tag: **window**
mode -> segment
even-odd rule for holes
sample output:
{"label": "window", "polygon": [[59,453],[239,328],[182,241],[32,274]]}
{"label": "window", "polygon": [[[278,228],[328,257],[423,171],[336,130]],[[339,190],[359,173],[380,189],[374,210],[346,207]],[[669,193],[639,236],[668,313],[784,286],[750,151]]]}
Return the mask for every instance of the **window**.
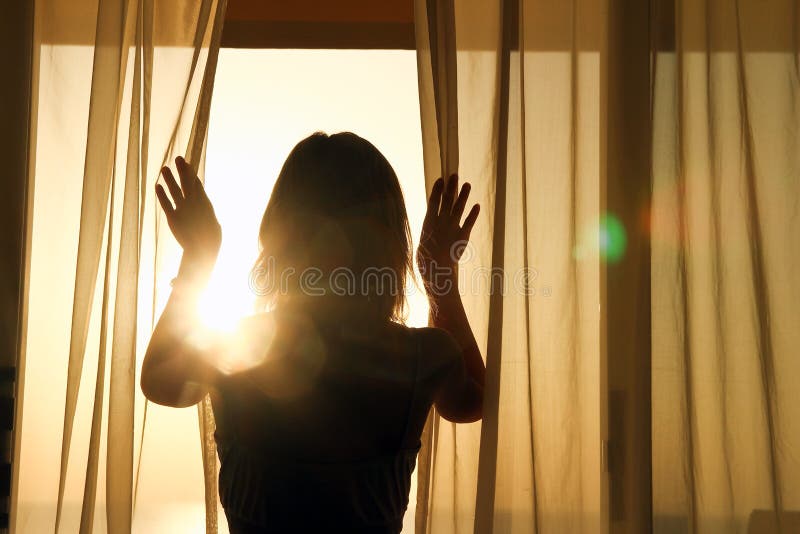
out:
{"label": "window", "polygon": [[[218,325],[251,311],[252,295],[247,285],[249,270],[257,252],[257,227],[281,164],[296,142],[315,131],[352,131],[372,141],[389,159],[401,180],[413,234],[417,240],[425,205],[415,56],[410,2],[341,2],[334,11],[321,1],[287,2],[231,0],[223,45],[248,47],[221,49],[211,112],[205,179],[223,228],[223,248],[208,299],[209,321]],[[70,326],[62,319],[69,316],[74,282],[74,265],[77,237],[64,234],[64,228],[78,228],[85,135],[92,61],[91,35],[54,35],[43,45],[39,100],[49,103],[47,90],[66,94],[76,106],[41,105],[39,123],[59,126],[38,131],[34,213],[52,216],[35,218],[32,241],[28,355],[48,355],[27,360],[17,526],[26,533],[53,529],[62,426],[66,357]],[[196,410],[171,410],[149,404],[133,521],[133,532],[205,532],[203,486]],[[96,341],[87,348],[70,457],[86,459],[98,349]],[[70,462],[61,529],[78,528],[85,466]],[[421,291],[411,284],[409,325],[421,325],[427,322],[427,301]],[[105,476],[98,477],[95,532],[104,532]],[[144,399],[137,390],[134,461],[138,458]],[[79,79],[60,80],[57,65],[79,65],[88,75]],[[166,244],[160,267],[171,274],[178,259],[178,248]],[[99,324],[93,316],[89,339],[96,339]],[[413,524],[414,488],[406,523]],[[158,72],[160,83],[170,83],[172,73]],[[104,434],[100,452],[101,474],[106,455]],[[64,13],[58,16],[92,17],[90,13]],[[149,324],[149,312],[140,314],[140,325]],[[299,14],[310,15],[311,21],[291,20]],[[258,20],[266,12],[281,20]],[[227,532],[221,509],[220,532]],[[102,297],[101,286],[95,292],[96,305]],[[174,53],[165,47],[158,53]]]}
{"label": "window", "polygon": [[[415,243],[418,237],[426,208],[415,52],[403,50],[252,50],[222,49],[220,55],[210,119],[206,172],[206,186],[223,229],[223,243],[218,264],[202,310],[207,321],[216,326],[231,325],[231,319],[251,311],[253,296],[248,287],[248,274],[257,253],[257,237],[260,220],[281,165],[296,142],[315,131],[333,132],[350,130],[373,142],[392,164],[401,182]],[[428,305],[421,287],[409,284],[409,325],[422,326],[427,323]],[[406,520],[407,532],[413,531],[414,487]],[[195,448],[195,435],[183,439],[187,448]],[[142,486],[143,496],[159,490]],[[153,420],[153,426],[152,435],[160,435]],[[163,409],[155,406],[153,413]]]}
{"label": "window", "polygon": [[[230,315],[218,312],[225,308],[212,304],[226,301],[241,313],[249,311],[252,299],[247,286],[249,269],[255,260],[258,226],[275,179],[289,151],[299,140],[316,131],[334,132],[350,130],[373,142],[386,156],[397,172],[404,193],[413,236],[418,237],[425,208],[425,198],[415,52],[400,50],[249,50],[222,49],[220,55],[210,120],[206,173],[207,190],[223,227],[223,247],[212,290],[216,289],[213,300],[205,309],[206,317],[220,324]],[[409,284],[409,324],[424,325],[427,319],[427,301],[421,292]]]}

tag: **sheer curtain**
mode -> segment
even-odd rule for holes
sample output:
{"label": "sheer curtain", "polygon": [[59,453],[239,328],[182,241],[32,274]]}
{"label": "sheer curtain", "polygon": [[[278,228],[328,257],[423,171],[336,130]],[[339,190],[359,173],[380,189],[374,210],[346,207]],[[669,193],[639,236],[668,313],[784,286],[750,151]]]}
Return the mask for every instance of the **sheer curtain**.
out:
{"label": "sheer curtain", "polygon": [[[140,474],[147,473],[150,485],[175,489],[174,479],[145,465],[169,459],[169,438],[149,442],[143,438],[148,408],[140,392],[136,373],[157,313],[165,298],[170,270],[165,225],[159,222],[152,189],[161,165],[182,153],[195,167],[202,167],[210,100],[226,0],[85,0],[38,0],[35,9],[35,55],[37,59],[35,182],[31,261],[22,427],[14,531],[121,532],[167,528],[164,517],[154,525],[136,525],[134,513]],[[214,428],[206,403],[200,405],[201,450],[205,465],[206,522],[209,532],[216,529],[215,455],[210,435]],[[140,497],[154,515],[164,512],[152,498]],[[63,421],[63,430],[54,427],[52,421]],[[193,442],[197,452],[197,420]]]}
{"label": "sheer curtain", "polygon": [[601,2],[567,2],[479,0],[448,1],[416,0],[415,14],[426,183],[429,188],[438,176],[455,172],[473,184],[473,198],[483,206],[460,277],[469,318],[487,361],[486,405],[482,424],[454,425],[431,415],[418,462],[417,532],[602,532],[600,435],[599,229],[601,109],[600,68]]}
{"label": "sheer curtain", "polygon": [[796,0],[688,1],[656,2],[655,20],[661,30],[654,55],[653,114],[652,323],[653,333],[653,499],[655,532],[800,532],[800,407],[796,392],[800,368],[800,275],[800,145],[799,12]]}
{"label": "sheer curtain", "polygon": [[[640,20],[627,2],[462,1],[416,1],[420,93],[427,182],[456,171],[475,184],[475,195],[485,208],[473,237],[473,253],[461,269],[464,280],[489,268],[501,268],[512,290],[501,299],[492,285],[467,293],[467,309],[487,359],[486,409],[482,424],[457,428],[432,416],[419,461],[418,532],[557,532],[642,531],[650,521],[649,511],[628,509],[633,491],[644,504],[652,492],[652,529],[657,532],[796,532],[800,508],[800,409],[792,390],[800,371],[798,210],[800,205],[798,108],[800,9],[794,0],[653,0]],[[608,353],[608,368],[650,357],[652,387],[633,369],[620,408],[628,411],[608,415],[620,425],[610,467],[622,484],[642,484],[606,493],[600,449],[608,388],[620,386],[605,381],[601,347],[632,347],[630,355]],[[642,292],[634,279],[625,287],[618,275],[601,302],[602,282],[614,263],[650,247],[650,324],[616,306],[610,317],[599,317],[597,311]],[[623,62],[638,60],[638,50],[623,50],[634,23],[651,30],[650,83],[640,84]],[[651,179],[650,209],[638,221],[638,197],[623,190]],[[625,158],[644,161],[636,150],[652,145],[652,173],[635,176]],[[651,436],[641,434],[629,412],[651,405]],[[625,117],[624,93],[633,99],[651,106],[651,116]],[[535,290],[524,295],[512,282],[525,268]],[[639,146],[629,133],[651,123],[653,136]],[[611,207],[612,185],[619,219],[602,205],[606,184]],[[647,353],[621,338],[651,339]],[[653,478],[631,475],[630,469],[650,470]],[[635,456],[652,448],[652,458]]]}

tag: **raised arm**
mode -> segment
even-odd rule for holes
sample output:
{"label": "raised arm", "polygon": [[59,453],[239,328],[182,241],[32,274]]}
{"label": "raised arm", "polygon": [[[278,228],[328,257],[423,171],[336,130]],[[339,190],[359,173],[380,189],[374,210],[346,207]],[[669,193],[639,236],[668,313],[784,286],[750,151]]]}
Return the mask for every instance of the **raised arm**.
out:
{"label": "raised arm", "polygon": [[173,289],[165,308],[154,330],[144,358],[141,375],[141,388],[146,397],[155,403],[176,407],[187,407],[195,404],[202,399],[216,379],[218,372],[204,357],[208,350],[194,342],[191,334],[196,331],[197,301],[207,283],[215,263],[221,242],[221,231],[212,206],[199,179],[184,158],[176,158],[176,165],[180,178],[179,186],[168,166],[161,170],[170,195],[160,185],[156,185],[156,192],[171,231],[184,250],[178,275],[173,283]]}
{"label": "raised arm", "polygon": [[[461,220],[469,197],[470,183],[465,183],[458,193],[458,178],[455,174],[446,181],[439,179],[433,186],[423,226],[417,258],[418,264],[431,307],[431,324],[448,332],[456,343],[457,355],[435,398],[436,410],[446,419],[457,422],[471,422],[481,418],[482,412],[485,365],[466,315],[458,287],[458,263],[469,240],[469,236],[479,213],[479,206],[474,204],[462,225]],[[443,353],[452,352],[452,343],[442,341],[439,348]]]}

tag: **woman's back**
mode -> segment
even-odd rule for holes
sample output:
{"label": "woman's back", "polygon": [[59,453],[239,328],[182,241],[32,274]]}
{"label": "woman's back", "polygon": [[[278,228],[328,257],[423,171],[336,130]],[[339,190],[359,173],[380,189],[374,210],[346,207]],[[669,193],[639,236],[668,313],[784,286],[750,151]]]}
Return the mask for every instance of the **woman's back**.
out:
{"label": "woman's back", "polygon": [[[389,322],[355,327],[293,318],[277,321],[278,333],[266,358],[281,358],[289,365],[281,369],[286,381],[299,385],[276,394],[255,377],[235,376],[221,384],[213,399],[221,464],[220,494],[229,518],[265,529],[303,531],[303,526],[346,525],[352,531],[369,524],[367,531],[398,532],[406,506],[421,430],[432,401],[431,389],[437,373],[421,355],[428,329],[410,329]],[[292,374],[305,374],[308,380],[295,380]],[[249,329],[258,330],[258,322]]]}
{"label": "woman's back", "polygon": [[[240,335],[217,343],[197,343],[196,306],[219,253],[223,233],[200,181],[185,159],[176,159],[180,186],[169,168],[161,169],[169,195],[159,183],[156,192],[170,228],[184,251],[171,294],[153,333],[142,365],[141,388],[149,400],[168,406],[189,407],[211,394],[218,427],[216,435],[221,462],[220,495],[232,532],[399,532],[407,503],[410,481],[424,421],[432,403],[441,417],[456,423],[477,421],[482,415],[485,366],[458,292],[458,262],[479,213],[478,205],[472,207],[462,222],[469,193],[468,183],[459,190],[457,177],[436,181],[431,191],[416,258],[436,328],[414,330],[392,323],[403,317],[406,282],[413,270],[412,241],[401,188],[390,163],[371,143],[349,132],[328,136],[317,133],[300,142],[290,153],[277,179],[259,228],[259,255],[253,270],[252,287],[274,312],[247,320]],[[246,371],[230,374],[224,356],[242,350],[253,365]]]}

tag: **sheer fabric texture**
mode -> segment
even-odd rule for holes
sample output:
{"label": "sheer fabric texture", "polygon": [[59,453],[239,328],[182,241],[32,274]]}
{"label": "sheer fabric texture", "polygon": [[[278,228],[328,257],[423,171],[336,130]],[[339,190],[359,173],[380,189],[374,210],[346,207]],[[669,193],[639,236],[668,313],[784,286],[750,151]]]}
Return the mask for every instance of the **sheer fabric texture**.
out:
{"label": "sheer fabric texture", "polygon": [[688,1],[656,2],[655,20],[661,30],[653,58],[653,91],[652,330],[653,490],[654,528],[655,533],[695,533],[798,532],[800,503],[800,407],[795,388],[800,371],[799,245],[800,221],[800,107],[800,80],[798,76],[798,3],[791,0]]}
{"label": "sheer fabric texture", "polygon": [[599,218],[600,122],[599,2],[552,2],[521,0],[511,13],[502,1],[416,1],[415,10],[426,182],[429,188],[438,176],[458,172],[462,181],[472,182],[472,199],[483,207],[459,276],[467,313],[488,365],[483,422],[457,426],[432,415],[418,464],[417,532],[600,532],[599,321],[599,266],[595,222]]}
{"label": "sheer fabric texture", "polygon": [[[180,499],[168,474],[147,471],[147,459],[170,453],[176,442],[144,440],[147,406],[139,390],[137,372],[154,321],[166,295],[169,280],[156,275],[167,271],[159,244],[169,231],[157,212],[153,187],[161,166],[182,154],[196,167],[202,165],[211,92],[226,0],[179,0],[161,3],[153,0],[39,0],[35,9],[35,149],[34,228],[31,254],[22,433],[14,524],[15,532],[125,532],[169,527],[164,515],[154,526],[142,518],[141,508],[159,515],[158,490],[139,499],[139,527],[136,520],[137,487],[140,481]],[[197,449],[197,421],[193,423],[192,451],[202,450],[206,470],[195,482],[209,503],[206,525],[210,531],[216,530],[216,459],[209,433],[213,428],[206,402],[199,407],[203,449]]]}
{"label": "sheer fabric texture", "polygon": [[[520,0],[503,19],[501,2],[416,2],[417,36],[427,182],[454,171],[475,182],[475,193],[485,209],[472,240],[476,255],[462,267],[462,279],[481,268],[502,266],[509,280],[517,268],[536,268],[535,295],[508,294],[499,303],[480,292],[468,297],[468,310],[487,358],[487,405],[482,427],[454,427],[432,417],[427,451],[421,458],[417,526],[433,532],[600,532],[603,496],[599,450],[602,385],[599,355],[597,221],[601,215],[604,115],[601,77],[605,50],[603,25],[615,3],[573,1],[560,4]],[[652,208],[650,212],[652,307],[652,467],[653,528],[657,532],[792,532],[797,529],[799,406],[791,397],[797,375],[798,215],[798,6],[790,0],[721,2],[651,2],[650,21],[652,44]],[[503,49],[511,49],[505,71]]]}

